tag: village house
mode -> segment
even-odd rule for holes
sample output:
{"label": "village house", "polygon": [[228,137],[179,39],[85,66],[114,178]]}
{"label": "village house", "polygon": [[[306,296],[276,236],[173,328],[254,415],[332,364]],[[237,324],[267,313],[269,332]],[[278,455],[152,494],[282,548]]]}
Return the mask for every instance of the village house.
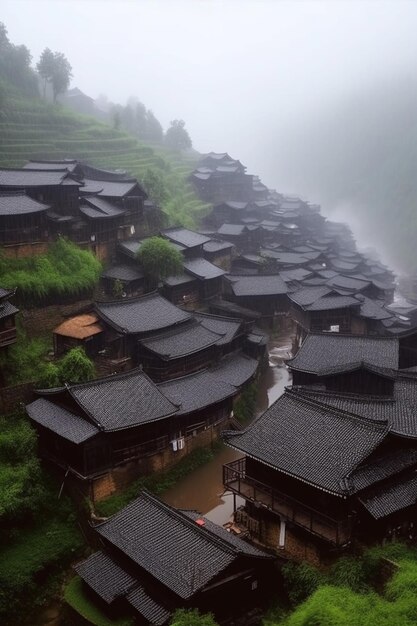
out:
{"label": "village house", "polygon": [[223,435],[227,445],[243,453],[244,457],[224,466],[223,480],[225,488],[245,499],[245,508],[235,513],[235,519],[263,544],[290,558],[319,564],[357,542],[371,543],[396,536],[411,537],[415,535],[417,483],[417,431],[414,415],[417,387],[416,379],[406,378],[399,383],[395,400],[334,393],[289,389],[259,418],[244,432],[228,432]]}
{"label": "village house", "polygon": [[269,594],[273,560],[269,555],[239,538],[232,535],[195,511],[178,510],[164,503],[148,492],[142,491],[136,499],[112,517],[94,528],[102,548],[74,567],[95,603],[111,617],[118,615],[122,606],[135,616],[135,624],[167,625],[176,608],[198,608],[202,613],[212,612],[220,623],[262,606]]}
{"label": "village house", "polygon": [[225,277],[224,298],[232,301],[240,306],[260,312],[265,317],[270,318],[287,312],[288,308],[287,287],[280,275],[235,275],[229,274]]}
{"label": "village house", "polygon": [[0,350],[8,349],[7,347],[15,343],[17,339],[16,321],[15,319],[19,309],[14,306],[9,300],[14,296],[14,290],[5,289],[0,287]]}
{"label": "village house", "polygon": [[227,357],[209,369],[157,385],[140,369],[75,385],[67,385],[62,388],[37,392],[40,397],[26,406],[27,413],[38,434],[40,455],[72,476],[87,495],[96,500],[105,497],[138,476],[168,467],[195,448],[210,445],[229,422],[234,398],[240,391],[241,387],[253,378],[257,369],[257,361],[242,354]]}

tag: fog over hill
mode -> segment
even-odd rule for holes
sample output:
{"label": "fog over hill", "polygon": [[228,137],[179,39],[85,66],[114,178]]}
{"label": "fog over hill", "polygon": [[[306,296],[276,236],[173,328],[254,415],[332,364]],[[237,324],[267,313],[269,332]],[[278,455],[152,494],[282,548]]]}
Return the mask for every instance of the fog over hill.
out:
{"label": "fog over hill", "polygon": [[416,185],[414,180],[415,148],[415,118],[417,39],[415,35],[417,4],[414,0],[298,0],[144,0],[140,2],[107,0],[3,0],[1,20],[6,24],[11,41],[26,43],[36,62],[45,47],[64,52],[72,65],[75,85],[94,98],[104,93],[113,102],[125,103],[130,95],[136,95],[167,129],[172,119],[184,119],[197,151],[226,151],[246,164],[249,172],[259,174],[267,185],[285,191],[295,191],[323,204],[325,210],[348,220],[361,238],[382,250],[387,260],[406,270],[417,267],[413,252]]}

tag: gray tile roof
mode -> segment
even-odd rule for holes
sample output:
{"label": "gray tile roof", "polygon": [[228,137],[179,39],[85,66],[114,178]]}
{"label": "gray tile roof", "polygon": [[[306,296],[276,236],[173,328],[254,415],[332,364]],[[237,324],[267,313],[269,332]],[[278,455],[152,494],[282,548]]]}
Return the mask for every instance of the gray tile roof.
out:
{"label": "gray tile roof", "polygon": [[291,300],[303,308],[315,302],[321,298],[328,295],[332,293],[332,289],[326,286],[318,286],[314,287],[304,287],[291,294],[289,297]]}
{"label": "gray tile roof", "polygon": [[[18,169],[0,169],[0,187],[13,188],[26,188],[44,186],[56,186],[61,185],[68,175],[68,172],[64,171],[50,171],[40,170]],[[68,183],[79,187],[82,184],[72,179],[68,179]]]}
{"label": "gray tile roof", "polygon": [[231,284],[233,292],[236,296],[268,296],[281,295],[287,293],[287,287],[280,275],[258,275],[254,276],[242,275],[228,275],[227,278]]}
{"label": "gray tile roof", "polygon": [[333,368],[349,368],[354,364],[367,364],[381,368],[398,370],[399,356],[399,347],[398,340],[389,338],[377,338],[365,336],[347,336],[349,335],[333,334],[309,334],[304,341],[294,358],[287,362],[291,369],[319,375],[323,372]]}
{"label": "gray tile roof", "polygon": [[136,267],[131,265],[122,264],[118,264],[111,267],[106,270],[102,273],[102,277],[107,279],[120,280],[124,282],[128,282],[142,279],[144,275],[140,265]]}
{"label": "gray tile roof", "polygon": [[209,279],[216,278],[225,274],[225,271],[209,262],[203,258],[196,258],[192,259],[184,260],[184,270],[194,276],[201,279]]}
{"label": "gray tile roof", "polygon": [[398,449],[389,450],[355,469],[349,478],[349,483],[353,492],[358,492],[386,479],[402,472],[406,469],[417,465],[417,449],[413,446],[406,446]]}
{"label": "gray tile roof", "polygon": [[182,274],[168,276],[164,279],[163,280],[164,285],[170,286],[174,286],[181,285],[193,282],[197,282],[198,279],[192,276],[188,275],[184,273],[180,273]]}
{"label": "gray tile roof", "polygon": [[100,551],[93,554],[84,561],[76,565],[74,569],[78,574],[87,584],[92,589],[108,604],[112,603],[115,599],[126,595],[137,583],[136,579],[118,565],[105,553]]}
{"label": "gray tile roof", "polygon": [[4,195],[0,194],[0,216],[19,215],[44,212],[50,208],[49,206],[36,201],[24,194]]}
{"label": "gray tile roof", "polygon": [[417,416],[415,408],[417,404],[417,379],[399,376],[394,385],[394,395],[377,397],[348,394],[340,394],[328,392],[312,391],[305,389],[299,390],[298,393],[310,397],[324,405],[365,418],[388,422],[392,433],[409,438],[417,438]]}
{"label": "gray tile roof", "polygon": [[234,247],[233,243],[222,240],[211,239],[203,245],[204,252],[210,253],[214,253],[222,251],[228,250]]}
{"label": "gray tile roof", "polygon": [[218,370],[205,370],[200,372],[158,384],[158,387],[162,393],[174,403],[180,407],[177,415],[182,415],[195,412],[232,397],[237,394],[237,388],[229,383],[224,381]]}
{"label": "gray tile roof", "polygon": [[215,373],[222,380],[236,387],[240,387],[251,379],[256,373],[258,366],[258,361],[240,352],[232,354],[222,359],[217,366],[213,367],[211,371]]}
{"label": "gray tile roof", "polygon": [[67,160],[45,161],[28,161],[23,167],[23,169],[34,170],[67,170],[72,173],[77,166],[77,161],[73,159],[69,159]]}
{"label": "gray tile roof", "polygon": [[216,343],[219,345],[225,345],[230,343],[239,332],[241,328],[242,321],[228,317],[224,317],[205,313],[195,313],[194,316],[201,324],[203,326],[211,331],[220,335],[220,339]]}
{"label": "gray tile roof", "polygon": [[377,486],[369,490],[360,496],[359,499],[371,515],[376,519],[381,519],[407,507],[415,505],[417,500],[417,471],[414,470],[405,476],[395,478],[388,484]]}
{"label": "gray tile roof", "polygon": [[198,525],[185,514],[165,504],[147,492],[141,492],[138,498],[108,520],[97,527],[97,533],[122,551],[125,555],[182,599],[190,598],[207,585],[240,557],[254,558],[243,543],[238,548],[233,540],[228,540],[210,531],[208,527]]}
{"label": "gray tile roof", "polygon": [[314,402],[306,401],[292,392],[286,391],[271,407],[246,430],[238,433],[227,432],[224,436],[226,443],[236,449],[280,471],[331,493],[342,495],[347,493],[346,479],[358,465],[366,459],[386,437],[388,431],[386,426],[344,414]]}
{"label": "gray tile roof", "polygon": [[289,252],[278,252],[265,248],[261,248],[261,254],[263,257],[275,259],[277,263],[285,265],[304,265],[308,263],[309,259],[305,256],[300,254]]}
{"label": "gray tile roof", "polygon": [[161,235],[169,240],[179,244],[185,248],[191,248],[202,245],[208,242],[210,238],[193,231],[189,230],[185,228],[170,228],[161,231]]}
{"label": "gray tile roof", "polygon": [[391,312],[387,311],[382,301],[373,300],[365,296],[361,296],[360,301],[358,295],[358,299],[360,302],[360,315],[365,318],[377,320],[387,320],[394,317]]}
{"label": "gray tile roof", "polygon": [[170,612],[163,604],[159,596],[157,600],[148,593],[143,586],[139,585],[130,591],[126,598],[129,603],[136,610],[153,626],[162,626],[167,623],[170,616]]}
{"label": "gray tile roof", "polygon": [[139,340],[139,346],[142,346],[167,361],[189,355],[203,350],[218,343],[225,335],[212,331],[199,322],[193,320],[188,323],[180,325],[173,329],[169,329],[163,333],[152,337]]}
{"label": "gray tile roof", "polygon": [[220,235],[231,236],[239,236],[243,234],[247,229],[246,225],[238,224],[224,224],[218,229],[217,233]]}
{"label": "gray tile roof", "polygon": [[100,318],[117,330],[127,333],[136,334],[159,330],[190,319],[191,314],[183,311],[155,292],[142,296],[122,301],[95,303],[95,309]]}
{"label": "gray tile roof", "polygon": [[97,197],[90,197],[90,196],[82,200],[80,208],[81,213],[92,219],[114,218],[124,214],[126,210],[112,204],[103,198]]}
{"label": "gray tile roof", "polygon": [[85,178],[84,181],[85,185],[81,190],[81,192],[87,192],[91,193],[95,192],[99,195],[105,197],[121,198],[129,194],[139,183],[135,180],[119,181],[93,180]]}
{"label": "gray tile roof", "polygon": [[339,275],[329,279],[327,284],[331,287],[336,288],[340,288],[348,291],[355,292],[359,292],[365,289],[370,285],[370,281],[365,281],[345,276]]}
{"label": "gray tile roof", "polygon": [[320,311],[341,309],[355,307],[359,307],[360,303],[353,297],[347,296],[338,296],[327,296],[319,299],[306,307],[306,310],[313,311]]}
{"label": "gray tile roof", "polygon": [[19,312],[19,309],[9,302],[7,301],[3,301],[1,302],[0,303],[0,319],[2,319],[15,314]]}
{"label": "gray tile roof", "polygon": [[80,408],[96,422],[99,427],[106,431],[113,431],[163,419],[177,412],[178,408],[167,399],[153,382],[139,369],[134,369],[129,372],[91,381],[83,384],[69,386],[68,391]]}
{"label": "gray tile roof", "polygon": [[303,268],[295,268],[297,269],[286,270],[280,271],[280,275],[285,282],[296,281],[303,281],[312,276],[313,272],[310,270]]}
{"label": "gray tile roof", "polygon": [[78,444],[83,442],[98,434],[99,429],[83,417],[72,413],[66,409],[44,398],[40,398],[26,406],[26,412],[31,420],[73,443]]}
{"label": "gray tile roof", "polygon": [[121,252],[132,258],[136,258],[138,252],[144,240],[130,239],[119,243],[118,246]]}

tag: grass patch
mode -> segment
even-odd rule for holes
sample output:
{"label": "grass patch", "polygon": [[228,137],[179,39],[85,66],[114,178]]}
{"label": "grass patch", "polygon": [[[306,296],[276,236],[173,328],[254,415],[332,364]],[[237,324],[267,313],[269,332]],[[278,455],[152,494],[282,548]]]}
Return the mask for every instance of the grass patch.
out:
{"label": "grass patch", "polygon": [[222,444],[215,443],[212,447],[200,448],[193,451],[188,455],[182,459],[172,468],[166,471],[158,472],[152,475],[138,479],[125,490],[115,494],[95,504],[96,513],[101,516],[108,517],[116,513],[137,496],[139,491],[145,488],[154,494],[159,495],[171,488],[180,480],[201,466],[212,460]]}
{"label": "grass patch", "polygon": [[0,259],[0,284],[5,288],[17,288],[16,298],[26,306],[32,305],[36,306],[48,304],[61,303],[66,300],[76,297],[81,297],[91,293],[97,284],[102,270],[101,264],[92,253],[81,249],[71,242],[61,237],[60,239],[49,247],[48,254],[19,259],[10,259],[1,254]]}
{"label": "grass patch", "polygon": [[258,387],[258,383],[255,381],[246,387],[234,405],[234,414],[237,420],[243,425],[247,424],[254,416],[256,406]]}
{"label": "grass patch", "polygon": [[133,619],[126,619],[122,618],[115,620],[110,619],[94,604],[90,600],[87,596],[84,590],[82,580],[79,576],[75,576],[67,585],[64,592],[64,598],[67,604],[81,616],[96,626],[131,626],[133,623]]}

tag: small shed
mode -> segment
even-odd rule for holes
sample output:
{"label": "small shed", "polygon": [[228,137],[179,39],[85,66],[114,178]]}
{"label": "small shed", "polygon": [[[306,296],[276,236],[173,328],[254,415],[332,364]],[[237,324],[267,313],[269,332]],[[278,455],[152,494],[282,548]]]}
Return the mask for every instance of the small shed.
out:
{"label": "small shed", "polygon": [[89,313],[76,316],[66,320],[53,330],[54,349],[55,355],[59,356],[71,349],[78,346],[82,346],[89,357],[95,356],[100,350],[104,348],[104,329],[98,317],[95,313]]}

